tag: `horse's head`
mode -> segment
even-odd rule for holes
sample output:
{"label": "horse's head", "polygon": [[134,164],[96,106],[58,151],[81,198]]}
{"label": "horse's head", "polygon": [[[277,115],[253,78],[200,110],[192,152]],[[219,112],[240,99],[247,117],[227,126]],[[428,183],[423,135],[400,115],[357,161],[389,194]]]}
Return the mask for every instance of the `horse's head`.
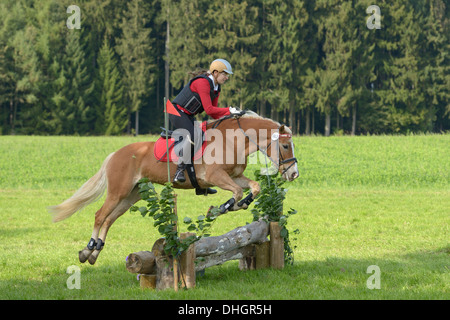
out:
{"label": "horse's head", "polygon": [[297,164],[297,160],[295,156],[294,149],[294,144],[292,140],[292,131],[287,127],[282,125],[278,128],[278,132],[274,133],[271,138],[273,143],[277,146],[278,158],[278,170],[282,176],[282,178],[286,180],[291,181],[299,177],[299,173]]}

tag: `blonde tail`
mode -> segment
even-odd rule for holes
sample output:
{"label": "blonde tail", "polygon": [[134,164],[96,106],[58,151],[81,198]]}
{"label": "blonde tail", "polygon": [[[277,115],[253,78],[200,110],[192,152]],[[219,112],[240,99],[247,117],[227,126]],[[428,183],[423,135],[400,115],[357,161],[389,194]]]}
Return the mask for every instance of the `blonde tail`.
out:
{"label": "blonde tail", "polygon": [[53,214],[53,222],[59,222],[69,217],[86,206],[101,198],[107,186],[106,167],[114,153],[111,153],[104,161],[99,171],[86,182],[68,199],[58,205],[48,207],[48,211]]}

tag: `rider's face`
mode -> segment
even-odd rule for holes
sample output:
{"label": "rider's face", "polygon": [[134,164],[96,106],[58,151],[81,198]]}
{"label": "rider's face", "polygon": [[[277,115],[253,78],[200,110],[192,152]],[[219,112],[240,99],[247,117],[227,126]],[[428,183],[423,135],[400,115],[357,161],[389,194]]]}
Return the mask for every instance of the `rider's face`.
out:
{"label": "rider's face", "polygon": [[229,79],[229,75],[225,72],[217,72],[216,82],[220,85],[222,85]]}

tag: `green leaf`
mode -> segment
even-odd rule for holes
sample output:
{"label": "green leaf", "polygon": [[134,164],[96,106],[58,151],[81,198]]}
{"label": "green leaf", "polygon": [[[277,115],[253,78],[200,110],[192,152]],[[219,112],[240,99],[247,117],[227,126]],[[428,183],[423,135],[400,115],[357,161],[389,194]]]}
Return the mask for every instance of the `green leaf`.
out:
{"label": "green leaf", "polygon": [[184,223],[186,224],[190,224],[192,221],[192,219],[188,217],[185,217],[183,220]]}
{"label": "green leaf", "polygon": [[148,212],[147,208],[143,207],[141,207],[137,210],[139,210],[142,216],[145,216]]}

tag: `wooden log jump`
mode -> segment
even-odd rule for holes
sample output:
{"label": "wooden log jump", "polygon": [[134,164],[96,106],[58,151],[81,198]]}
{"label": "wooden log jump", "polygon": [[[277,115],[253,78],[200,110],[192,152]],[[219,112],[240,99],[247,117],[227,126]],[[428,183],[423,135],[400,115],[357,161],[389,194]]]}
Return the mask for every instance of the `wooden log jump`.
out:
{"label": "wooden log jump", "polygon": [[[260,219],[245,226],[238,227],[223,235],[203,238],[191,245],[181,256],[179,260],[180,269],[179,278],[183,287],[191,288],[195,287],[195,273],[209,267],[222,264],[227,261],[239,259],[239,269],[244,270],[267,268],[283,269],[284,265],[284,242],[280,234],[281,228],[277,222],[266,222]],[[164,238],[156,240],[151,251],[141,251],[128,255],[126,261],[127,271],[140,274],[140,284],[142,288],[155,288],[160,290],[168,288],[174,288],[173,260],[171,256],[166,256],[164,250]],[[179,238],[185,238],[194,234],[190,233],[182,233]],[[266,239],[270,234],[270,240]]]}

